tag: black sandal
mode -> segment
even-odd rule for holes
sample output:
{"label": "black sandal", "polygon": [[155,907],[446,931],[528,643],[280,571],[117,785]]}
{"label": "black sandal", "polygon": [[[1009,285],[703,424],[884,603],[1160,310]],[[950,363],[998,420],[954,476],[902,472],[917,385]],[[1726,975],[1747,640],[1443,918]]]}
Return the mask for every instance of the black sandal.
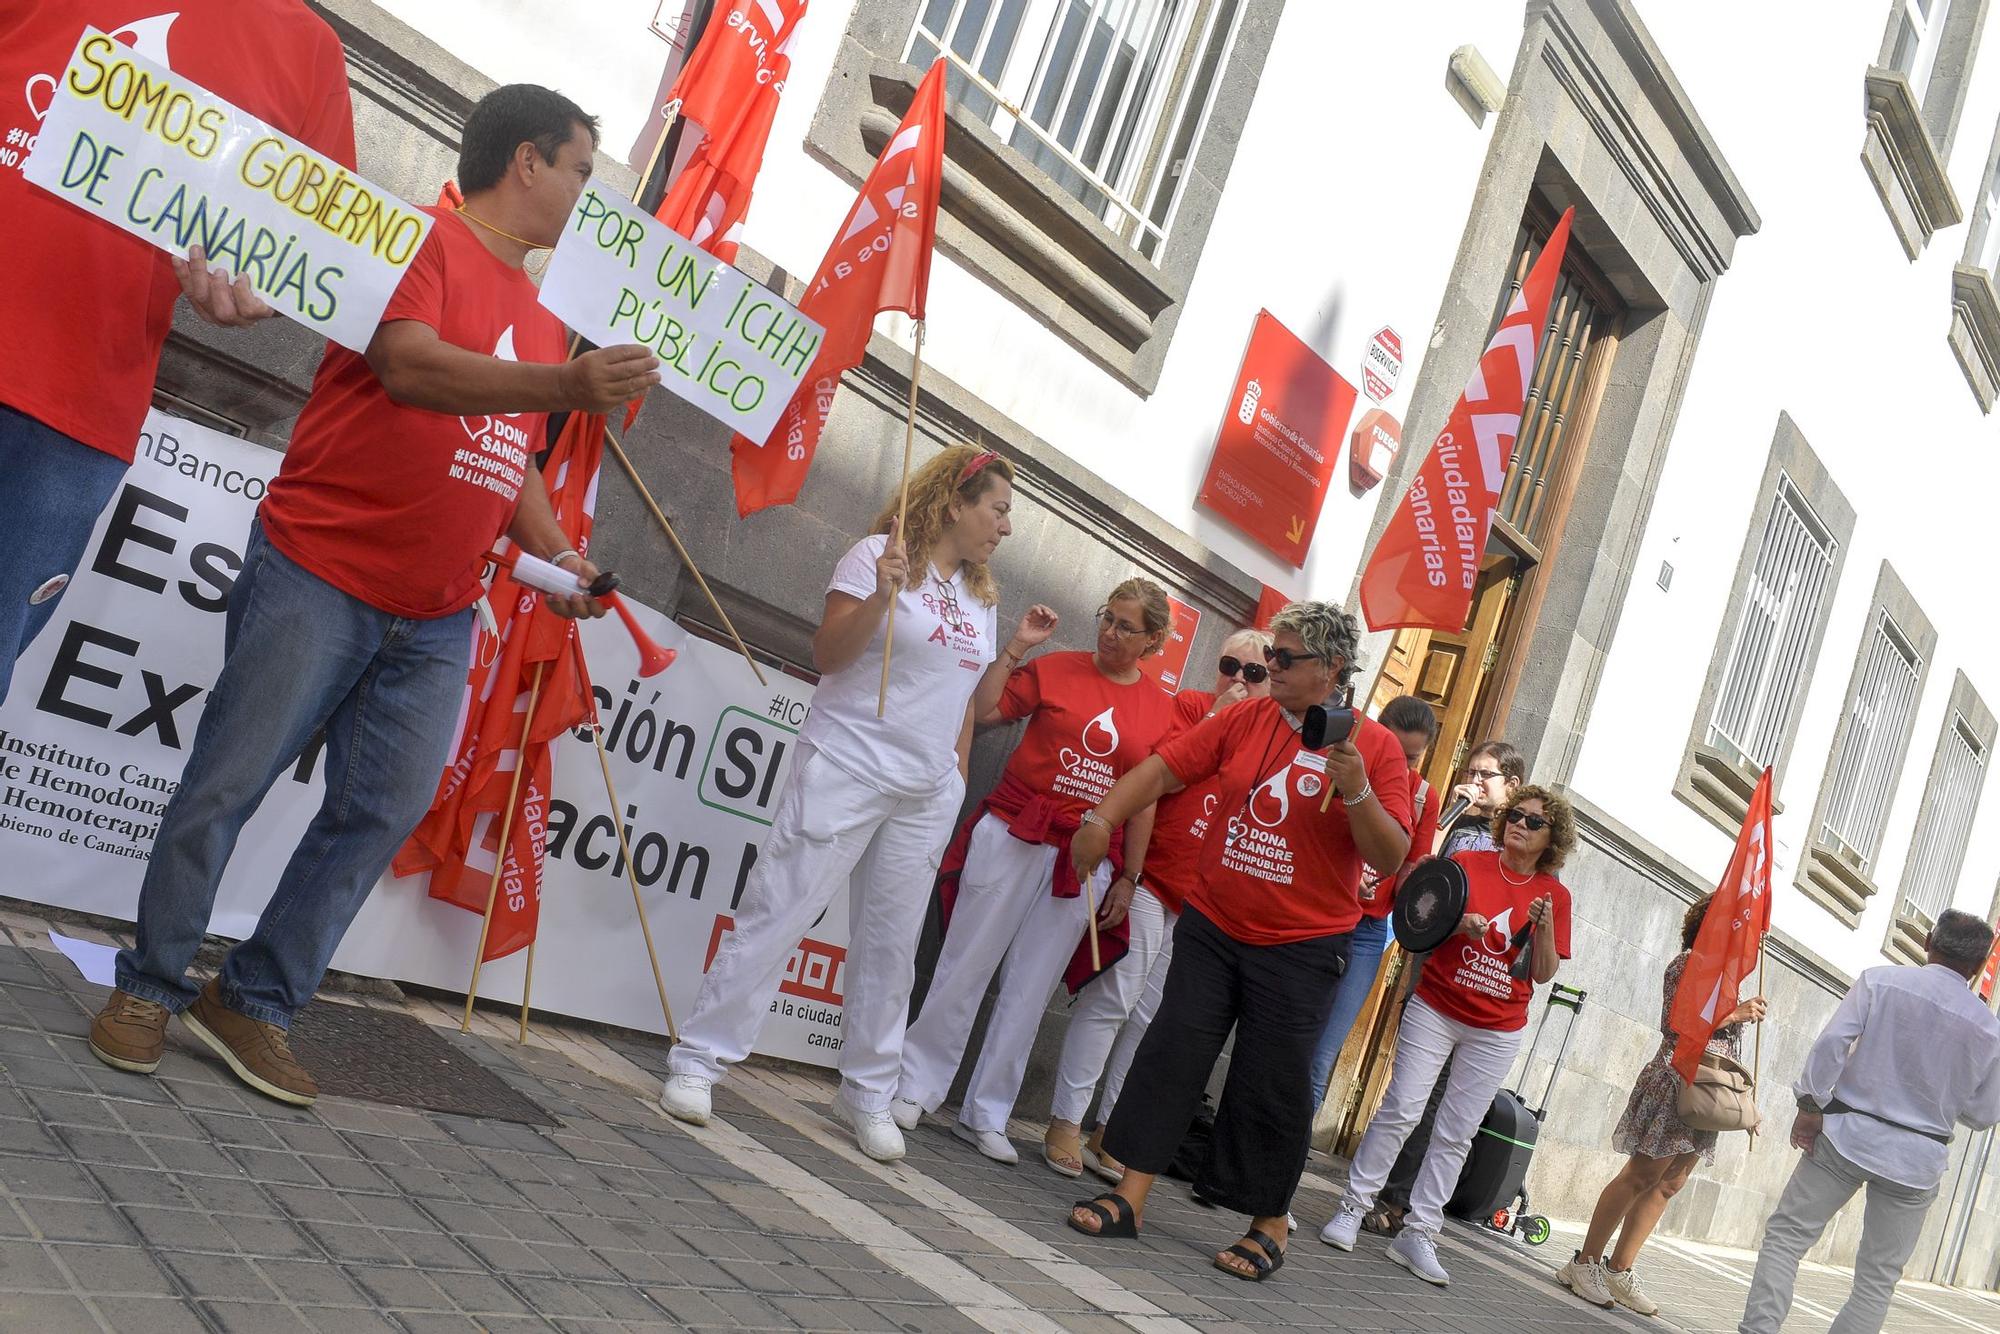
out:
{"label": "black sandal", "polygon": [[[1106,1192],[1088,1201],[1078,1201],[1073,1204],[1071,1213],[1066,1218],[1067,1226],[1086,1236],[1096,1238],[1137,1238],[1138,1228],[1133,1207],[1130,1202],[1113,1192]],[[1097,1216],[1100,1226],[1095,1232],[1078,1224],[1074,1212],[1079,1209],[1087,1210]],[[1121,1207],[1116,1215],[1105,1205],[1106,1201],[1116,1201]]]}
{"label": "black sandal", "polygon": [[1246,1242],[1255,1243],[1258,1250],[1254,1251],[1242,1241],[1227,1248],[1222,1254],[1233,1255],[1251,1265],[1254,1273],[1245,1273],[1224,1263],[1220,1254],[1213,1259],[1214,1267],[1244,1281],[1262,1282],[1284,1266],[1286,1251],[1261,1230],[1253,1229],[1246,1234]]}

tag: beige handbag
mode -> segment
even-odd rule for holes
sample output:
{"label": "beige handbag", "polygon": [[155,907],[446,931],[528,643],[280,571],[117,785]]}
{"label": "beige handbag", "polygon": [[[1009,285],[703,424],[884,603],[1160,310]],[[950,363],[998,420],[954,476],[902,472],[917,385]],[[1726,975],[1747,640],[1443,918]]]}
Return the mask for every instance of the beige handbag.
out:
{"label": "beige handbag", "polygon": [[1704,1053],[1693,1082],[1680,1089],[1677,1096],[1676,1113],[1689,1128],[1700,1131],[1726,1132],[1755,1130],[1760,1121],[1753,1079],[1748,1070],[1735,1060],[1716,1053]]}

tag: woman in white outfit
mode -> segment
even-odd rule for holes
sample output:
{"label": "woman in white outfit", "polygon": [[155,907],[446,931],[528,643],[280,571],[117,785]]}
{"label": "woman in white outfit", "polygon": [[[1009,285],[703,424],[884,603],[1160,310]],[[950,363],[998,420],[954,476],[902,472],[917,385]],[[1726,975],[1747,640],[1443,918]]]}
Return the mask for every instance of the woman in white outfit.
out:
{"label": "woman in white outfit", "polygon": [[[1100,1140],[1134,1054],[1158,1005],[1172,953],[1172,934],[1182,903],[1197,874],[1202,845],[1216,799],[1217,779],[1190,786],[1158,802],[1143,876],[1129,908],[1129,953],[1078,993],[1060,1057],[1043,1158],[1057,1173],[1075,1178],[1084,1167],[1115,1183],[1123,1166],[1105,1157]],[[1270,635],[1244,628],[1223,641],[1213,691],[1183,689],[1174,697],[1175,715],[1169,737],[1245,699],[1264,697],[1270,688],[1262,654]],[[1088,1147],[1081,1144],[1081,1122],[1102,1075],[1103,1089],[1096,1131]]]}
{"label": "woman in white outfit", "polygon": [[[1100,904],[1100,935],[1122,925],[1145,859],[1151,813],[1130,822],[1112,877],[1099,868],[1085,895],[1067,853],[1081,819],[1126,772],[1146,759],[1172,719],[1173,697],[1139,671],[1138,662],[1163,644],[1172,619],[1164,591],[1144,579],[1130,579],[1113,589],[1096,621],[1096,652],[1054,652],[1013,668],[1003,686],[983,684],[974,702],[974,719],[983,726],[1024,718],[1029,723],[999,782],[976,810],[945,861],[941,900],[947,916],[943,948],[919,1015],[908,1030],[894,1115],[906,1129],[943,1102],[966,1050],[981,1001],[998,966],[1001,983],[955,1132],[998,1162],[1018,1160],[1005,1131],[1050,994],[1068,972],[1073,990],[1084,983],[1073,964],[1080,948],[1090,971],[1085,937],[1090,901]],[[1015,664],[1053,633],[1054,612],[1034,607],[1001,659]],[[1101,938],[1104,962],[1116,961],[1115,941]]]}
{"label": "woman in white outfit", "polygon": [[[853,1125],[863,1151],[884,1162],[903,1157],[904,1139],[888,1113],[897,1081],[917,944],[936,867],[963,799],[972,725],[970,702],[983,676],[1004,677],[994,638],[998,589],[988,563],[1010,528],[1012,466],[997,454],[959,445],[932,458],[909,481],[907,532],[898,532],[893,498],[870,536],[852,546],[834,571],[813,648],[820,679],[792,769],[730,933],[716,955],[670,1059],[661,1106],[677,1119],[703,1125],[710,1115],[712,1085],[755,1045],[791,954],[843,886],[849,889],[850,942],[844,968],[840,1107]],[[886,705],[877,717],[888,607],[897,603]]]}

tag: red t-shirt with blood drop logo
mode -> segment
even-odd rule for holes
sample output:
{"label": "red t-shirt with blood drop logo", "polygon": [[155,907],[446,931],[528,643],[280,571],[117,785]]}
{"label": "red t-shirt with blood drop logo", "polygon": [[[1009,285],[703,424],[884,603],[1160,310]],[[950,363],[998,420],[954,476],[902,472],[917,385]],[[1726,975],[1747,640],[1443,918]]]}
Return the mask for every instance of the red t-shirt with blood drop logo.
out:
{"label": "red t-shirt with blood drop logo", "polygon": [[[1203,843],[1218,800],[1219,779],[1211,778],[1158,801],[1154,825],[1141,883],[1170,910],[1178,914],[1188,893],[1198,881]],[[1174,695],[1174,722],[1160,744],[1165,744],[1204,720],[1217,698],[1211,691],[1183,690]]]}
{"label": "red t-shirt with blood drop logo", "polygon": [[1528,920],[1529,906],[1540,897],[1552,898],[1552,926],[1558,958],[1570,958],[1571,895],[1555,876],[1538,872],[1519,885],[1500,864],[1498,851],[1456,853],[1453,858],[1465,870],[1469,884],[1466,912],[1489,918],[1487,930],[1479,941],[1455,933],[1426,957],[1415,994],[1439,1013],[1467,1026],[1496,1031],[1516,1031],[1525,1026],[1533,993],[1532,979],[1511,977],[1511,967],[1520,952],[1512,946],[1512,937]]}
{"label": "red t-shirt with blood drop logo", "polygon": [[[1235,940],[1251,945],[1272,945],[1341,934],[1353,929],[1361,915],[1357,896],[1362,860],[1338,795],[1327,801],[1329,776],[1324,755],[1304,749],[1301,736],[1275,701],[1265,697],[1235,705],[1160,747],[1160,757],[1188,785],[1219,776],[1218,800],[1203,847],[1201,874],[1185,900]],[[1413,822],[1407,760],[1393,734],[1373,719],[1359,718],[1351,739],[1363,758],[1369,782],[1384,809],[1407,831]]]}
{"label": "red t-shirt with blood drop logo", "polygon": [[1393,909],[1395,894],[1401,879],[1418,862],[1430,856],[1437,837],[1438,795],[1435,790],[1425,790],[1425,781],[1418,770],[1409,770],[1409,781],[1416,826],[1404,864],[1394,877],[1382,877],[1373,867],[1364,864],[1359,895],[1363,917],[1385,918]]}
{"label": "red t-shirt with blood drop logo", "polygon": [[343,49],[331,26],[298,0],[11,0],[0,7],[0,207],[15,258],[0,292],[0,402],[100,451],[130,462],[134,456],[180,289],[166,252],[26,181],[21,172],[85,26],[92,26],[347,167],[355,166],[353,122]]}
{"label": "red t-shirt with blood drop logo", "polygon": [[1148,757],[1173,720],[1174,697],[1144,675],[1128,686],[1112,682],[1097,669],[1093,653],[1070,651],[1044,655],[1012,671],[998,707],[1003,719],[1030,721],[1006,768],[1007,774],[1053,799],[1063,811],[1079,816],[1102,800],[1119,778]]}
{"label": "red t-shirt with blood drop logo", "polygon": [[[471,605],[479,596],[484,555],[512,521],[528,464],[545,445],[546,413],[462,416],[396,404],[361,355],[330,342],[279,473],[259,511],[266,533],[279,551],[344,592],[393,615],[423,619],[449,615]],[[382,321],[414,320],[429,326],[447,344],[512,361],[560,363],[566,356],[563,326],[539,303],[533,282],[489,252],[462,219],[446,210],[428,209],[436,222],[389,303]]]}

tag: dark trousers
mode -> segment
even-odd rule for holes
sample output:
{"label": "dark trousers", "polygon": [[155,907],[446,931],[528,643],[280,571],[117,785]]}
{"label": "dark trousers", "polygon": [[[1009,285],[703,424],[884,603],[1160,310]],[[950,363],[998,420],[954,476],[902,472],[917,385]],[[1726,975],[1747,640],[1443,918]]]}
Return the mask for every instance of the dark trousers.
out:
{"label": "dark trousers", "polygon": [[1377,1206],[1407,1209],[1410,1203],[1411,1191],[1431,1142],[1435,1120],[1442,1100],[1448,1087],[1452,1061],[1447,1058],[1428,1101],[1421,1120],[1405,1141],[1388,1178],[1377,1199]]}
{"label": "dark trousers", "polygon": [[1254,946],[1235,941],[1192,906],[1185,909],[1176,928],[1173,957],[1158,1010],[1142,1041],[1106,1130],[1105,1151],[1134,1170],[1159,1175],[1173,1159],[1186,1133],[1217,1058],[1233,1027],[1237,1038],[1217,1113],[1209,1157],[1195,1183],[1195,1192],[1211,1203],[1258,1218],[1285,1214],[1306,1162],[1313,1109],[1309,1075],[1314,1046],[1331,1010],[1334,983],[1346,966],[1348,934],[1273,946]]}

